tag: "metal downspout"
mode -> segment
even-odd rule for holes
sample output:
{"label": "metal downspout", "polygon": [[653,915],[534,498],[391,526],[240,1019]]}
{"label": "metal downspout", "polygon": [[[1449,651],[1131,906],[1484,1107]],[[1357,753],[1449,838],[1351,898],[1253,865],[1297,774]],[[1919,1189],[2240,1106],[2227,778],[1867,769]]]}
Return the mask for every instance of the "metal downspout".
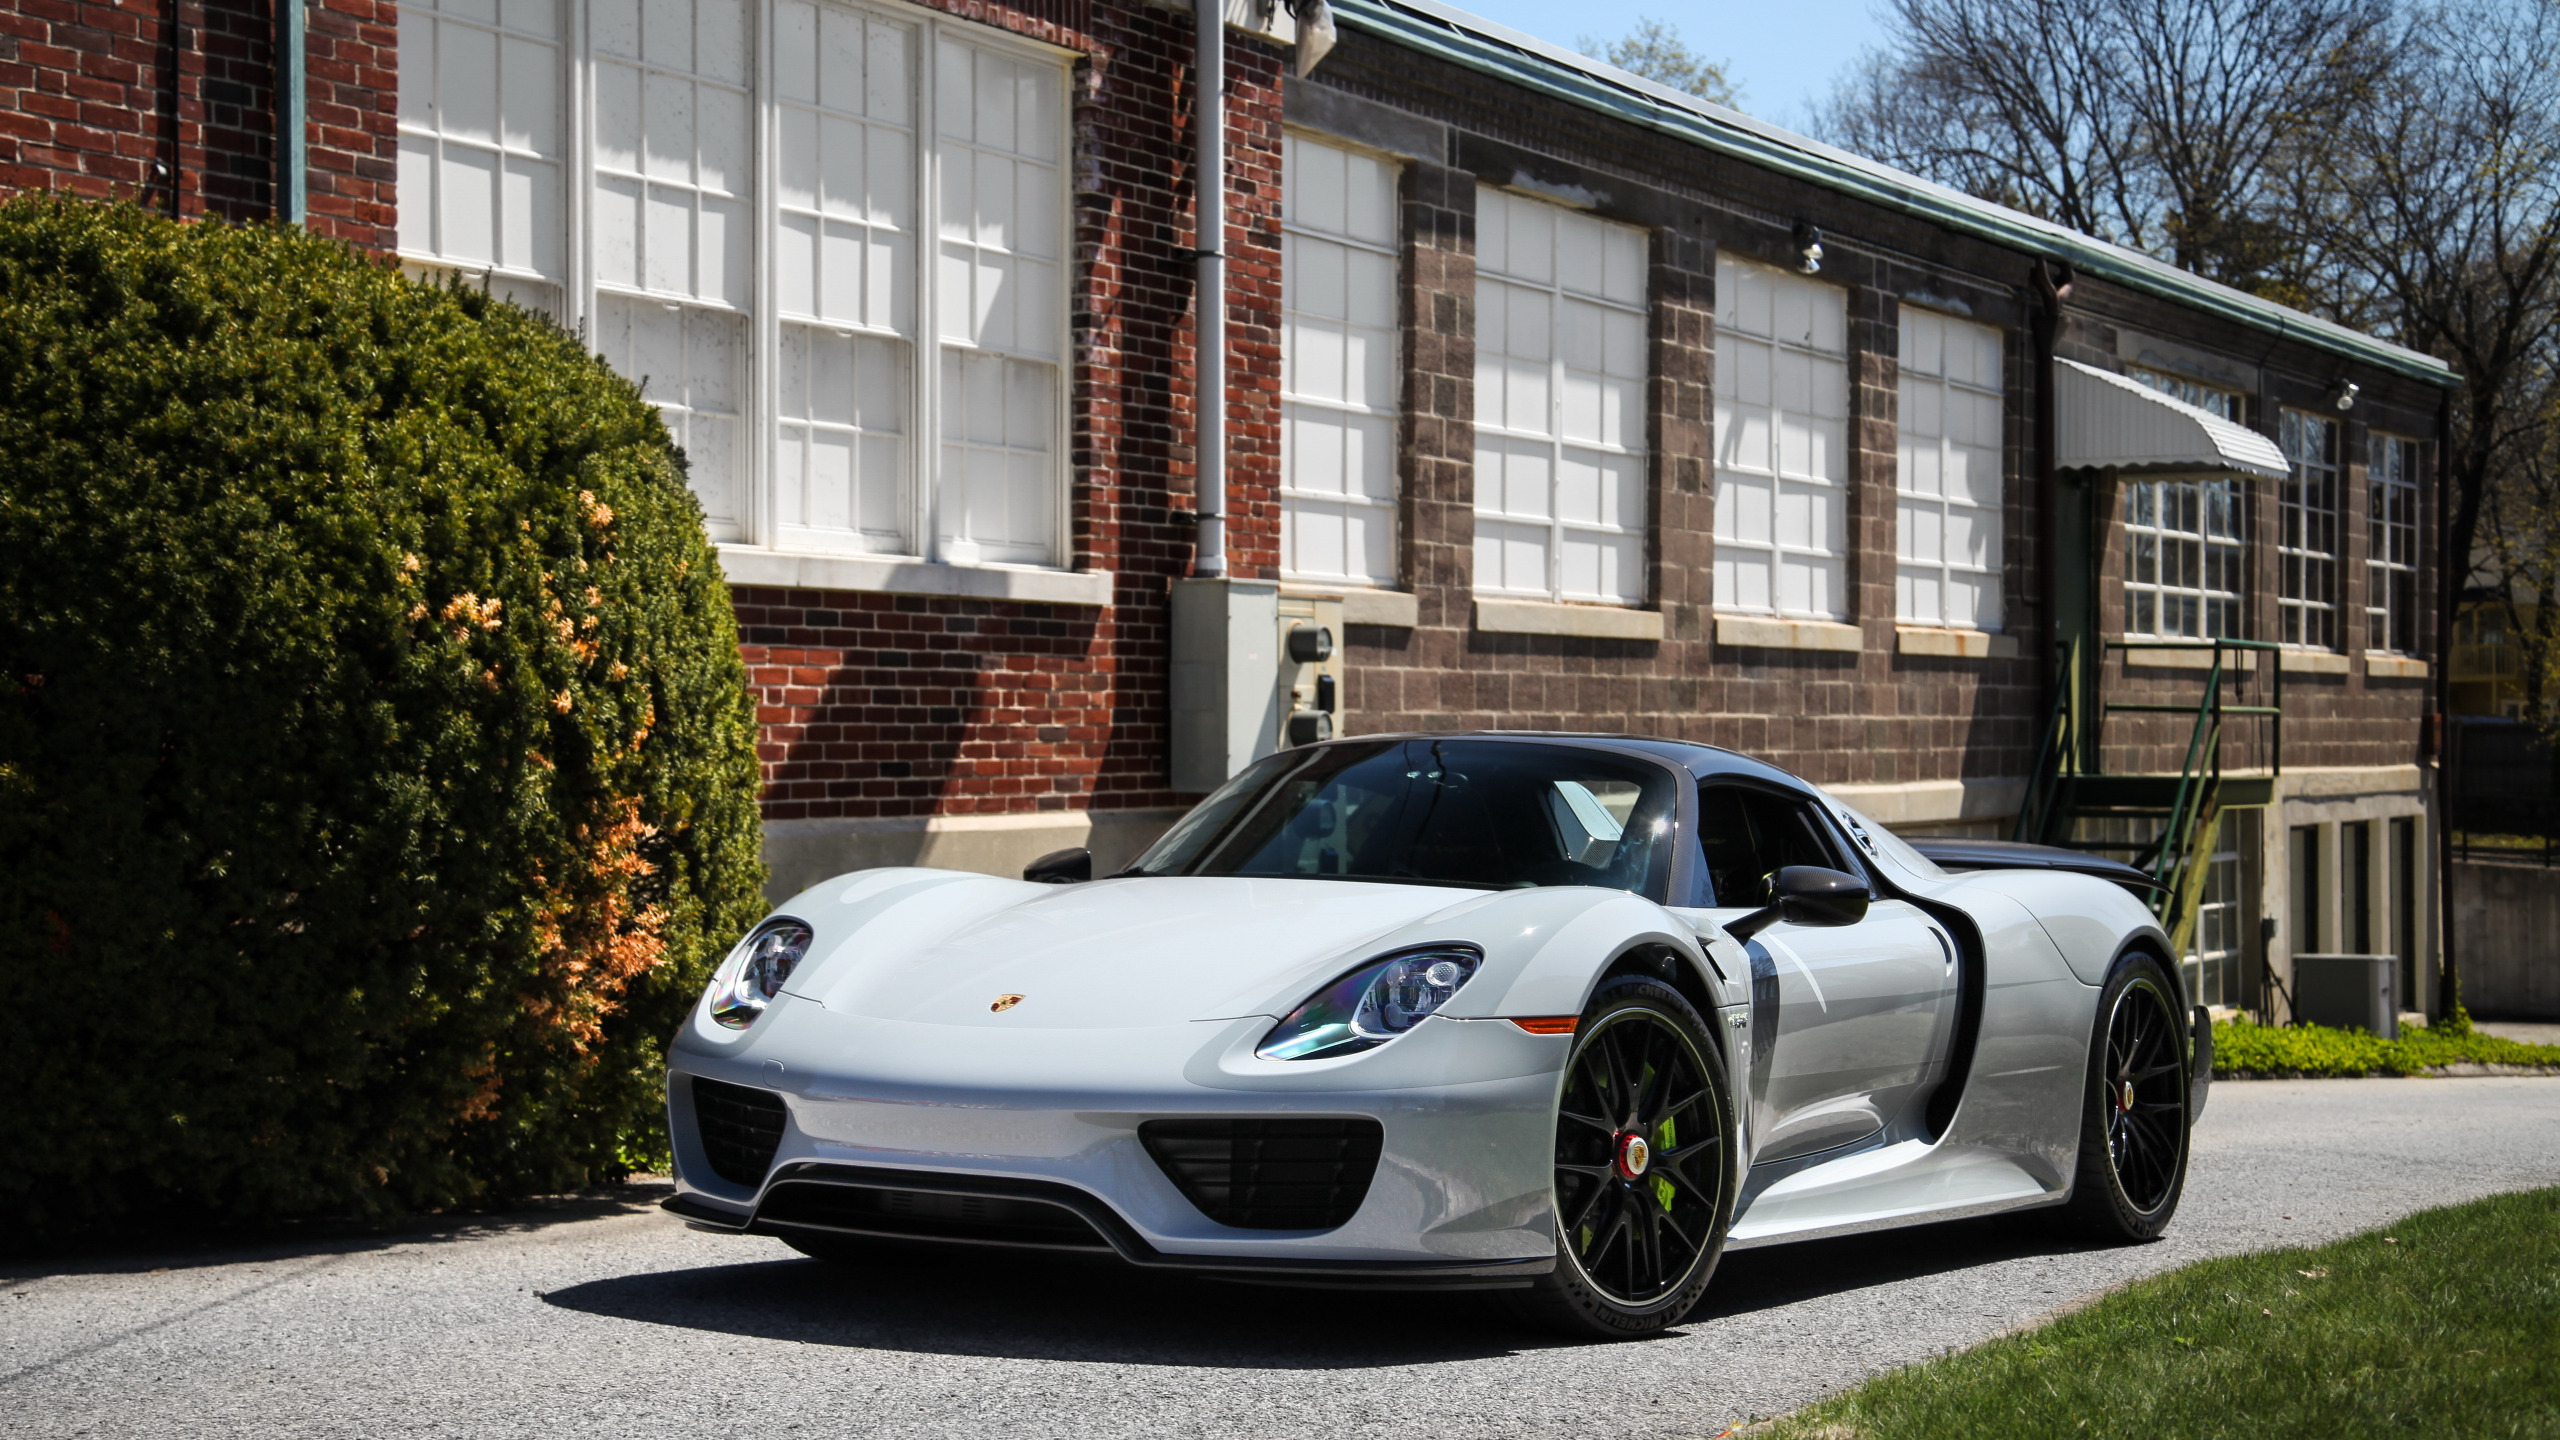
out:
{"label": "metal downspout", "polygon": [[276,164],[275,213],[286,223],[298,227],[307,223],[307,11],[302,0],[280,0],[277,9],[277,58],[275,88]]}
{"label": "metal downspout", "polygon": [[2422,732],[2436,762],[2436,893],[2433,914],[2437,929],[2440,958],[2435,1017],[2438,1022],[2452,1017],[2460,1003],[2455,928],[2450,908],[2454,900],[2453,765],[2457,748],[2450,709],[2451,662],[2461,577],[2452,556],[2450,430],[2453,390],[2439,392],[2437,437],[2434,448],[2440,606],[2435,631],[2431,725]]}
{"label": "metal downspout", "polygon": [[[2046,714],[2059,713],[2065,687],[2073,682],[2066,672],[2062,607],[2062,580],[2065,563],[2061,522],[2062,498],[2058,472],[2058,411],[2056,393],[2056,345],[2073,276],[2069,265],[2038,258],[2031,277],[2039,302],[2029,331],[2034,345],[2035,421],[2034,456],[2042,550],[2042,599],[2047,631]],[[2056,764],[2070,763],[2058,753],[2053,759]]]}
{"label": "metal downspout", "polygon": [[1224,29],[1222,0],[1194,0],[1196,42],[1194,76],[1195,169],[1195,426],[1197,542],[1193,575],[1200,578],[1223,577],[1227,571],[1224,538],[1226,499],[1224,427],[1226,404],[1224,337]]}

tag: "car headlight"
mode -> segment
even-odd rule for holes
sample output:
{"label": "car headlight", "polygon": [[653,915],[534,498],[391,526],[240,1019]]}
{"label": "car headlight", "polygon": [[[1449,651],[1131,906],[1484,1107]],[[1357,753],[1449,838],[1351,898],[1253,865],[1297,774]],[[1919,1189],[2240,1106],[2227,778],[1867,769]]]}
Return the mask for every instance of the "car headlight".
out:
{"label": "car headlight", "polygon": [[1325,1058],[1356,1053],[1388,1042],[1440,1008],[1471,978],[1482,962],[1482,954],[1471,947],[1436,946],[1397,953],[1367,963],[1336,979],[1296,1008],[1267,1035],[1255,1052],[1259,1058],[1285,1060]]}
{"label": "car headlight", "polygon": [[811,927],[795,918],[775,917],[764,922],[733,950],[711,980],[706,997],[711,1018],[727,1028],[743,1030],[760,1017],[809,948],[814,937]]}

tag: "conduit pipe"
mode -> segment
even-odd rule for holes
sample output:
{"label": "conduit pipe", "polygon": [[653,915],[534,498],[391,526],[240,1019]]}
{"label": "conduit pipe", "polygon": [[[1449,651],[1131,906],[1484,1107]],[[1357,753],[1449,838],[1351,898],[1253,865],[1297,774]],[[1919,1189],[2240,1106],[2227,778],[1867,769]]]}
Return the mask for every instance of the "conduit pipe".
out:
{"label": "conduit pipe", "polygon": [[1196,41],[1194,83],[1195,169],[1195,507],[1197,531],[1194,576],[1223,577],[1227,569],[1224,541],[1226,498],[1224,427],[1226,404],[1224,340],[1224,198],[1225,194],[1224,31],[1222,0],[1194,0]]}

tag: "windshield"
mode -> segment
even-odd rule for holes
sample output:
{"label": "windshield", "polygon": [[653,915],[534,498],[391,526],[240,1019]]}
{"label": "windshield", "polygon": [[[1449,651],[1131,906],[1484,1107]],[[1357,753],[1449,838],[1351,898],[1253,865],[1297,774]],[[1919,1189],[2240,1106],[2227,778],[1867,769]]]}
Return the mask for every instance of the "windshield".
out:
{"label": "windshield", "polygon": [[1570,746],[1504,741],[1446,739],[1346,742],[1269,757],[1244,771],[1197,807],[1142,857],[1130,873],[1358,879],[1493,889],[1580,885],[1628,890],[1661,901],[1667,890],[1677,794],[1671,771],[1644,761]]}

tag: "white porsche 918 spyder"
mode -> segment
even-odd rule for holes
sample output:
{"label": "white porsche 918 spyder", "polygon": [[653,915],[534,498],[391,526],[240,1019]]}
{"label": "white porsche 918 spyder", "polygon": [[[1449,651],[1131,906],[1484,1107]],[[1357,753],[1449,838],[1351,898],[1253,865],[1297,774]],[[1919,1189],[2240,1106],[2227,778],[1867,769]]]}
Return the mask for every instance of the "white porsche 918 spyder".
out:
{"label": "white porsche 918 spyder", "polygon": [[2173,1215],[2210,1069],[2209,1040],[2130,868],[2077,851],[1933,841],[1934,860],[1817,788],[1748,757],[1702,745],[1606,737],[1493,733],[1365,737],[1282,751],[1235,776],[1122,873],[1096,880],[1082,850],[1043,858],[1020,880],[924,869],[857,871],[795,895],[736,946],[674,1043],[667,1072],[678,1190],[666,1205],[697,1227],[766,1234],[828,1259],[894,1241],[1110,1252],[1131,1263],[1272,1283],[1502,1288],[1533,1318],[1598,1335],[1639,1335],[1674,1323],[1699,1299],[1722,1250],[2043,1206],[2097,1237],[2149,1238]]}

